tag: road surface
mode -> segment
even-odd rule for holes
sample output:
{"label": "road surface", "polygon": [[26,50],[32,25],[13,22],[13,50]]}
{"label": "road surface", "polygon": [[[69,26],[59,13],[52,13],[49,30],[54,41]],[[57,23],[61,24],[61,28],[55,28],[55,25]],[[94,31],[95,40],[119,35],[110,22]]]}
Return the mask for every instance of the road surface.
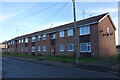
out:
{"label": "road surface", "polygon": [[3,78],[116,78],[118,77],[112,74],[99,72],[82,69],[80,69],[69,67],[71,68],[67,67],[69,68],[62,66],[64,67],[61,67],[49,65],[42,64],[30,62],[25,61],[17,60],[10,58],[3,57],[2,60],[3,64],[2,62],[3,76],[2,74]]}

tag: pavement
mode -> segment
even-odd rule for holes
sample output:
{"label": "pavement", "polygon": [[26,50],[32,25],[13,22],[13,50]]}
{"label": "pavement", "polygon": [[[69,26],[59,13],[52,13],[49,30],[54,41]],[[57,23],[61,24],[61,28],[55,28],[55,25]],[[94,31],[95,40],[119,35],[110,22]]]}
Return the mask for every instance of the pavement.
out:
{"label": "pavement", "polygon": [[[65,62],[51,61],[39,59],[27,58],[20,57],[8,56],[3,56],[5,57],[12,58],[17,60],[21,60],[31,62],[43,64],[56,66],[63,67],[67,67],[65,68],[69,67],[73,68],[72,67],[80,69],[83,69],[95,71],[108,73],[113,74],[119,76],[120,76],[120,73],[119,75],[118,71],[119,73],[118,68],[117,69],[115,68],[119,66],[118,65],[114,66],[113,65],[109,66],[105,65],[101,65],[102,62],[97,62],[85,64],[78,63],[80,64],[72,63]],[[104,62],[103,64],[105,64]]]}

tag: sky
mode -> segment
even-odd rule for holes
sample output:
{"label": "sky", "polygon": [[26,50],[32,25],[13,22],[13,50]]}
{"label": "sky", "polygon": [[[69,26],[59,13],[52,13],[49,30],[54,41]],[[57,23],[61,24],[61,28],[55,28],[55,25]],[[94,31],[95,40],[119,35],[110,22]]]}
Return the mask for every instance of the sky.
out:
{"label": "sky", "polygon": [[[0,2],[0,43],[6,40],[9,40],[18,36],[20,36],[26,34],[35,32],[54,27],[70,22],[73,22],[73,11],[72,2],[68,1],[70,2]],[[117,29],[118,29],[118,4],[117,2],[76,2],[76,16],[77,20],[82,20],[83,18],[83,10],[85,11],[84,18],[84,19],[87,18],[108,12],[109,12],[110,15]],[[118,30],[116,32],[116,45],[118,42]]]}

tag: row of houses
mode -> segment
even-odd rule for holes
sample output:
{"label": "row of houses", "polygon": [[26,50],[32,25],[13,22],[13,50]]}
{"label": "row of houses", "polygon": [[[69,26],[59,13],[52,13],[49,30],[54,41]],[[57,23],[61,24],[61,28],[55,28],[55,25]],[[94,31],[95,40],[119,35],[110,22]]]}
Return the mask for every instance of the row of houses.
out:
{"label": "row of houses", "polygon": [[[12,39],[8,41],[7,42],[7,52],[10,54],[15,54],[17,53],[22,54],[26,54],[50,56],[70,56],[72,57],[76,55],[75,53],[74,44],[73,33],[74,35],[74,23],[72,22],[67,24],[62,25],[52,28],[41,31],[36,32],[29,34],[23,35]],[[79,37],[79,42],[77,43],[79,46],[80,57],[102,57],[111,56],[115,54],[116,53],[115,36],[115,31],[116,29],[110,17],[109,13],[104,13],[106,14],[103,14],[91,17],[86,19],[80,20],[76,22],[77,26],[77,34]]]}

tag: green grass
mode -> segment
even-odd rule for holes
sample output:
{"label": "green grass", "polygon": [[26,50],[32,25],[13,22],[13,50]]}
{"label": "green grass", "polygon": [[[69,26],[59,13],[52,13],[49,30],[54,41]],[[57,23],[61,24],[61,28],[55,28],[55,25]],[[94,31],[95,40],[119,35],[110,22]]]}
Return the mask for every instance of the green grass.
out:
{"label": "green grass", "polygon": [[116,60],[120,60],[120,53],[117,53],[116,55],[105,58],[107,59]]}
{"label": "green grass", "polygon": [[[74,57],[70,57],[56,56],[40,56],[40,57],[26,54],[9,54],[3,53],[3,55],[12,56],[21,57],[30,58],[39,59],[37,58],[41,59],[53,61],[57,61],[68,62],[75,62],[76,60],[76,58]],[[100,58],[79,58],[79,62],[82,63],[86,63],[95,61],[100,60],[102,59]]]}
{"label": "green grass", "polygon": [[9,54],[3,53],[3,55],[12,56],[20,57],[33,58],[37,58],[39,57],[31,55],[25,54]]}
{"label": "green grass", "polygon": [[[40,57],[27,54],[9,54],[3,53],[3,55],[13,56],[20,57],[30,58],[39,59],[37,58],[41,59],[53,61],[57,61],[68,62],[75,62],[76,60],[76,58],[74,57],[70,57],[56,56],[40,56]],[[79,58],[79,62],[82,63],[87,63],[96,61],[100,60],[107,59],[117,60],[118,58],[119,56],[120,58],[120,54],[117,55],[113,56],[112,56],[105,58]]]}

